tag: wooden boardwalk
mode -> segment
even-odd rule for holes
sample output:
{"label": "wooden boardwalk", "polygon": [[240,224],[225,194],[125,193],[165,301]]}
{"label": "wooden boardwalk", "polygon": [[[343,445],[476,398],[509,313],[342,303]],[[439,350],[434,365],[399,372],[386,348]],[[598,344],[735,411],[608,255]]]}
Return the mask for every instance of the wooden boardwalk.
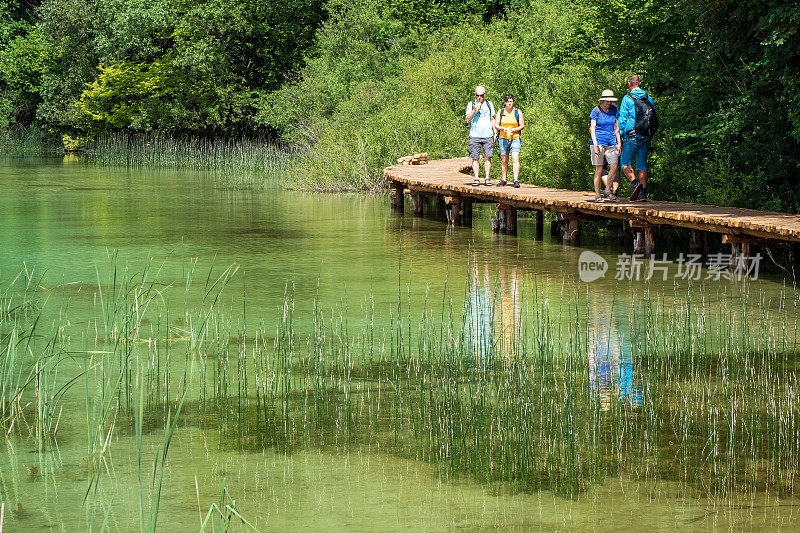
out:
{"label": "wooden boardwalk", "polygon": [[[557,213],[565,239],[577,243],[579,238],[579,219],[618,219],[645,234],[644,251],[648,254],[654,250],[652,229],[661,226],[673,226],[700,232],[722,234],[724,243],[743,244],[749,250],[749,243],[800,242],[800,215],[735,208],[662,201],[631,202],[621,195],[619,202],[593,203],[594,193],[542,187],[522,184],[521,188],[473,186],[471,161],[467,158],[434,160],[422,165],[397,165],[384,168],[384,174],[395,190],[394,206],[402,207],[403,194],[410,194],[414,200],[415,214],[422,215],[422,199],[429,195],[444,197],[449,205],[461,206],[453,217],[457,224],[464,205],[468,214],[472,203],[496,203],[508,222],[513,233],[516,229],[516,210],[550,211]],[[493,177],[500,177],[499,162],[494,162]],[[619,191],[624,194],[630,190],[624,183]],[[693,240],[702,237],[693,233]]]}

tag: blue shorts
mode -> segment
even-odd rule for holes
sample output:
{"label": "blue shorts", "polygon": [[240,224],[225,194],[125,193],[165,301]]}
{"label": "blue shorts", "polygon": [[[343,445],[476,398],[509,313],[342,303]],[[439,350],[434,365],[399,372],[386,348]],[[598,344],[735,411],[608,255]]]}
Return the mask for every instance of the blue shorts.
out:
{"label": "blue shorts", "polygon": [[626,137],[622,139],[622,149],[620,157],[620,167],[631,166],[635,158],[635,166],[637,171],[647,170],[646,160],[650,142],[650,138],[645,136],[637,135],[634,137]]}
{"label": "blue shorts", "polygon": [[513,140],[510,140],[500,137],[498,139],[498,144],[499,154],[502,156],[508,155],[512,152],[517,152],[517,153],[521,151],[521,141],[519,137]]}

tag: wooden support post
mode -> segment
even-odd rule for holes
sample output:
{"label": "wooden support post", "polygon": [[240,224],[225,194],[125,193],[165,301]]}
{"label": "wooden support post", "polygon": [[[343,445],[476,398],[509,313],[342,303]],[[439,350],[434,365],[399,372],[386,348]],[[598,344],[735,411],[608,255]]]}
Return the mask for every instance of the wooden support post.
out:
{"label": "wooden support post", "polygon": [[394,193],[393,194],[391,205],[392,208],[402,212],[404,208],[404,188],[405,188],[403,184],[395,181],[393,184]]}
{"label": "wooden support post", "polygon": [[790,268],[792,272],[793,278],[797,279],[800,275],[800,243],[791,243],[790,262]]}
{"label": "wooden support post", "polygon": [[630,227],[625,221],[620,221],[618,228],[618,245],[621,247],[627,247],[634,237],[630,231]]}
{"label": "wooden support post", "polygon": [[503,232],[503,233],[515,235],[517,231],[517,209],[510,206],[500,204],[498,207],[500,222],[499,230]]}
{"label": "wooden support post", "polygon": [[707,257],[710,251],[710,240],[711,236],[708,232],[692,229],[690,236],[690,254],[700,255],[704,258]]}
{"label": "wooden support post", "polygon": [[462,198],[460,205],[462,212],[462,225],[472,225],[473,204],[472,200],[468,198]]}
{"label": "wooden support post", "polygon": [[511,208],[506,210],[506,233],[512,235],[517,235],[517,209]]}
{"label": "wooden support post", "polygon": [[745,236],[733,235],[722,235],[722,243],[731,245],[731,264],[734,269],[741,269],[741,271],[746,272],[750,266],[751,249],[752,239]]}
{"label": "wooden support post", "polygon": [[634,244],[634,253],[640,253],[647,257],[651,257],[655,249],[655,232],[657,228],[650,224],[636,220],[631,220],[629,221],[631,228],[635,231]]}
{"label": "wooden support post", "polygon": [[702,255],[703,233],[702,231],[694,229],[690,230],[690,253],[697,255]]}
{"label": "wooden support post", "polygon": [[448,209],[448,207],[445,201],[445,196],[441,195],[437,195],[436,200],[437,208],[440,214],[441,213],[445,213]]}
{"label": "wooden support post", "polygon": [[654,239],[655,228],[652,226],[648,226],[644,228],[644,253],[645,257],[651,257],[654,252],[655,246],[655,237]]}
{"label": "wooden support post", "polygon": [[580,227],[578,218],[570,215],[560,214],[559,219],[561,217],[563,242],[566,244],[578,246],[580,243]]}
{"label": "wooden support post", "polygon": [[473,212],[473,203],[470,201],[468,201],[463,204],[464,216],[471,221],[472,216]]}
{"label": "wooden support post", "polygon": [[453,225],[462,225],[463,221],[462,213],[461,209],[461,205],[457,203],[453,203],[451,206],[452,217]]}
{"label": "wooden support post", "polygon": [[540,240],[543,238],[544,212],[539,209],[536,213],[536,236],[535,238]]}
{"label": "wooden support post", "polygon": [[449,207],[450,216],[448,216],[448,220],[452,222],[455,225],[462,225],[464,221],[464,208],[465,202],[463,198],[457,197],[444,197],[445,202]]}
{"label": "wooden support post", "polygon": [[413,204],[413,210],[414,216],[419,217],[423,217],[424,208],[424,204],[425,196],[421,194],[412,193],[411,197]]}
{"label": "wooden support post", "polygon": [[550,228],[552,237],[559,237],[561,234],[561,221],[558,215],[556,218],[551,221],[551,226]]}
{"label": "wooden support post", "polygon": [[633,244],[634,254],[639,254],[643,255],[645,247],[644,238],[643,232],[639,229],[633,229]]}

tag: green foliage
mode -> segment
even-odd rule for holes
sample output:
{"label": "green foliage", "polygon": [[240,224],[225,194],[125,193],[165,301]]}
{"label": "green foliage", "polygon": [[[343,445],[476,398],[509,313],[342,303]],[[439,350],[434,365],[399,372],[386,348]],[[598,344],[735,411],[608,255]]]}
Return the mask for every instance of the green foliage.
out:
{"label": "green foliage", "polygon": [[0,48],[4,47],[5,45],[19,35],[23,35],[31,29],[35,21],[34,8],[39,3],[34,0],[21,1],[17,0],[0,0]]}
{"label": "green foliage", "polygon": [[72,152],[80,150],[84,148],[86,144],[86,139],[81,137],[72,137],[67,134],[62,135],[62,140],[63,146],[65,151]]}
{"label": "green foliage", "polygon": [[735,2],[726,0],[709,4],[697,1],[676,4],[665,0],[638,2],[626,0],[606,0],[599,4],[598,15],[605,32],[616,32],[620,38],[609,41],[611,64],[641,74],[644,87],[654,95],[662,121],[653,168],[653,187],[656,197],[770,209],[796,211],[800,208],[800,186],[796,178],[800,165],[800,121],[800,90],[797,83],[800,51],[800,6],[797,2],[779,3],[756,1]]}
{"label": "green foliage", "polygon": [[528,120],[523,136],[523,180],[570,188],[589,188],[591,175],[586,150],[588,113],[603,87],[625,93],[624,76],[636,72],[656,101],[662,125],[651,158],[651,196],[659,198],[800,211],[800,32],[800,3],[792,2],[629,0],[386,0],[79,0],[0,0],[0,127],[31,126],[72,135],[149,131],[228,138],[274,134],[307,150],[299,180],[323,188],[373,188],[381,182],[381,169],[407,153],[427,151],[432,158],[464,155],[467,132],[462,113],[475,85],[484,84],[497,108],[504,93],[511,92]]}
{"label": "green foliage", "polygon": [[180,99],[179,91],[186,85],[181,83],[180,73],[175,71],[170,58],[162,58],[148,64],[121,61],[114,65],[100,67],[100,77],[88,86],[77,103],[78,109],[91,121],[86,128],[90,130],[121,129],[129,128],[142,130],[159,129],[168,129],[170,124],[175,124],[177,117],[173,114],[175,101],[187,100],[186,96]]}
{"label": "green foliage", "polygon": [[43,74],[49,71],[55,60],[52,48],[44,41],[40,32],[34,29],[26,34],[15,36],[0,53],[0,82],[3,88],[4,97],[0,106],[0,127],[8,127],[11,123],[28,125],[33,121],[37,105],[41,102],[42,80]]}
{"label": "green foliage", "polygon": [[38,11],[40,32],[54,51],[55,65],[43,77],[37,116],[45,124],[68,130],[105,131],[109,129],[162,130],[220,135],[253,134],[259,126],[253,121],[255,110],[267,92],[277,89],[288,75],[303,65],[303,54],[312,43],[315,31],[325,16],[322,0],[280,0],[273,2],[250,0],[98,0],[76,2],[69,0],[44,0]]}
{"label": "green foliage", "polygon": [[464,0],[457,2],[452,2],[440,0],[388,0],[386,3],[390,16],[394,19],[401,21],[408,27],[417,31],[440,28],[444,26],[452,26],[461,24],[475,17],[483,17],[487,15],[496,14],[499,6],[485,0]]}
{"label": "green foliage", "polygon": [[37,119],[49,127],[64,130],[73,130],[79,115],[75,103],[85,88],[94,78],[100,61],[94,44],[99,26],[94,2],[75,2],[71,0],[44,0],[38,11],[40,21],[37,26],[45,38],[54,49],[56,60],[53,69],[43,74],[41,95],[42,101],[39,105],[36,113]]}
{"label": "green foliage", "polygon": [[[484,85],[497,110],[505,93],[510,91],[525,114],[527,126],[523,136],[523,179],[541,184],[585,187],[588,182],[586,153],[575,148],[586,144],[588,115],[598,92],[608,84],[608,75],[582,65],[583,58],[597,58],[596,41],[585,37],[593,31],[586,18],[575,16],[586,9],[581,2],[534,2],[527,11],[512,14],[485,27],[469,23],[427,35],[424,39],[402,34],[376,3],[365,2],[336,13],[327,24],[320,39],[319,55],[309,62],[299,83],[279,91],[278,106],[282,122],[297,126],[285,132],[294,141],[313,148],[300,170],[300,182],[322,188],[372,188],[380,185],[382,167],[393,164],[398,156],[425,151],[431,158],[465,156],[468,129],[463,113],[477,83]],[[347,39],[359,41],[359,53],[349,57],[343,48],[334,46],[343,29],[364,32]],[[385,45],[392,37],[397,44],[397,51]],[[335,87],[333,91],[318,92],[324,87]]]}

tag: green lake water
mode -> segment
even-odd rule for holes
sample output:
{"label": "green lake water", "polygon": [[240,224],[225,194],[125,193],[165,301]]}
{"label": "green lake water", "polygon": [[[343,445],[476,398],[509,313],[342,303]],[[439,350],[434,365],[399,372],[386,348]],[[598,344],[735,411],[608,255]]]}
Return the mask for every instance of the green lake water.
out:
{"label": "green lake water", "polygon": [[[158,500],[158,530],[194,531],[225,488],[241,516],[260,531],[505,531],[713,530],[790,531],[800,529],[800,502],[795,493],[800,427],[796,364],[798,295],[775,269],[763,268],[758,280],[748,281],[680,278],[674,260],[663,279],[616,280],[617,233],[586,227],[581,248],[565,246],[548,233],[538,241],[533,218],[520,218],[518,236],[491,233],[491,205],[476,207],[472,226],[452,227],[430,204],[425,218],[392,212],[385,195],[307,193],[282,189],[238,190],[218,186],[212,174],[96,167],[75,160],[0,160],[0,279],[19,300],[25,277],[39,324],[19,375],[35,375],[32,362],[59,330],[59,362],[49,376],[49,428],[41,442],[36,435],[36,397],[29,386],[3,428],[7,434],[0,446],[0,499],[4,504],[2,531],[138,530]],[[110,388],[110,371],[128,366],[132,395],[109,402],[99,446],[90,444],[99,400]],[[257,390],[281,389],[294,382],[280,428],[253,414]],[[153,481],[154,459],[164,443],[164,410],[174,413],[180,390],[187,396],[165,462],[160,498]],[[588,248],[610,262],[605,278],[589,283],[578,280],[579,256]],[[149,411],[138,452],[131,414],[121,406],[133,398],[145,403]],[[495,424],[477,424],[474,408],[461,405],[484,393],[499,416]],[[526,416],[537,430],[536,439],[505,430]],[[524,448],[548,448],[522,467],[509,466]],[[291,366],[273,363],[288,344],[280,330],[291,327]],[[129,344],[118,342],[125,313],[138,328]],[[662,234],[669,259],[683,251],[672,232]],[[463,452],[481,439],[490,442],[485,459]],[[521,383],[538,383],[550,392],[528,395]],[[766,427],[768,435],[758,442],[747,421]],[[6,321],[0,330],[6,345],[12,328]],[[229,527],[245,532],[245,525],[234,517]],[[117,366],[125,349],[129,362]],[[444,348],[458,344],[455,356]]]}

